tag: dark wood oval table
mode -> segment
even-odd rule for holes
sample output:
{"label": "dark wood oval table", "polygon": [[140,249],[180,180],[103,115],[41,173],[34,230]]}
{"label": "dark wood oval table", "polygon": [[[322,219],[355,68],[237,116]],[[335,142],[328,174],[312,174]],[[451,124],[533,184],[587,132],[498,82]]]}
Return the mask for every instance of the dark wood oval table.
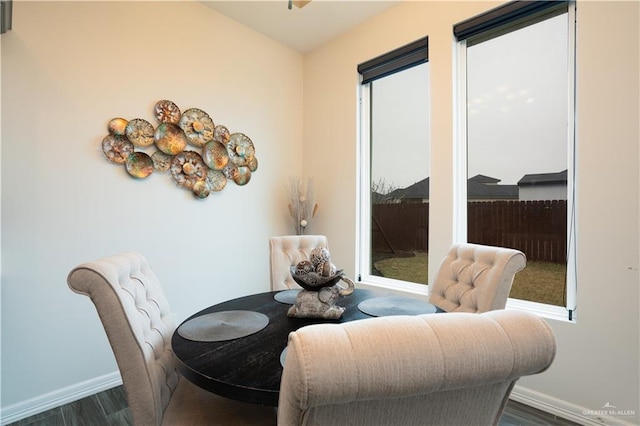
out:
{"label": "dark wood oval table", "polygon": [[269,324],[263,329],[248,336],[226,341],[204,342],[185,339],[176,331],[172,337],[172,347],[176,356],[180,363],[179,370],[181,374],[196,385],[215,393],[229,398],[262,405],[278,406],[280,382],[283,369],[280,362],[280,355],[287,345],[289,333],[307,325],[322,323],[340,323],[372,317],[358,310],[358,304],[367,299],[386,295],[386,293],[357,288],[352,295],[340,299],[336,304],[346,308],[341,318],[336,320],[288,318],[287,312],[291,305],[274,300],[276,292],[269,292],[251,295],[224,302],[205,309],[189,317],[182,324],[193,318],[210,313],[234,310],[247,310],[261,313],[269,317]]}

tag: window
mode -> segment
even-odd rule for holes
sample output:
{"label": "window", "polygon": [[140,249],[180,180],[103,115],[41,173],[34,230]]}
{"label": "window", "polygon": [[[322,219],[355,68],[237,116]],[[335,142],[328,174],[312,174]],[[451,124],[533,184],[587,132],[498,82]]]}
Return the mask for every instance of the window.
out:
{"label": "window", "polygon": [[458,161],[458,239],[462,241],[517,248],[527,255],[527,268],[516,275],[510,296],[510,305],[540,310],[571,319],[575,308],[575,246],[573,238],[574,138],[573,69],[574,21],[567,2],[544,2],[514,1],[454,27],[459,47],[458,63],[460,97]]}
{"label": "window", "polygon": [[407,289],[421,289],[423,293],[427,283],[429,187],[429,82],[428,39],[424,38],[360,65],[358,70],[362,77],[360,115],[362,128],[360,137],[359,222],[358,279],[370,283]]}

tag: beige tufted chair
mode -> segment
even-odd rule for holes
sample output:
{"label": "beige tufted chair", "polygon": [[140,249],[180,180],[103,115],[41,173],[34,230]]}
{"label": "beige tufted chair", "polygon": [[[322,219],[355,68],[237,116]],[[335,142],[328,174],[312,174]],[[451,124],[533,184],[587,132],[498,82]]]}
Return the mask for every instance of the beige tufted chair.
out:
{"label": "beige tufted chair", "polygon": [[541,373],[551,365],[556,353],[556,342],[551,328],[544,320],[533,314],[519,311],[499,310],[481,314],[455,313],[444,315],[396,316],[381,317],[338,324],[317,324],[301,328],[290,334],[281,384],[278,411],[278,425],[286,426],[365,425],[497,425],[516,381],[522,376]]}
{"label": "beige tufted chair", "polygon": [[309,260],[310,252],[317,247],[323,247],[328,249],[328,241],[326,236],[322,235],[292,235],[288,236],[278,236],[270,237],[270,255],[271,287],[272,291],[292,289],[297,289],[301,288],[292,278],[290,272],[290,267],[295,265],[302,260]]}
{"label": "beige tufted chair", "polygon": [[489,246],[466,243],[460,243],[452,246],[440,266],[434,281],[429,286],[429,302],[445,312],[469,312],[476,313],[505,308],[515,274],[523,269],[526,264],[526,256],[520,251],[507,248]]}
{"label": "beige tufted chair", "polygon": [[175,328],[170,308],[158,279],[145,258],[140,253],[128,252],[79,265],[69,273],[67,283],[73,291],[91,297],[112,347],[121,375],[135,426],[180,425],[206,425],[219,424],[250,425],[275,424],[275,409],[226,399],[204,390],[180,377],[176,370],[178,362],[171,348],[171,338]]}

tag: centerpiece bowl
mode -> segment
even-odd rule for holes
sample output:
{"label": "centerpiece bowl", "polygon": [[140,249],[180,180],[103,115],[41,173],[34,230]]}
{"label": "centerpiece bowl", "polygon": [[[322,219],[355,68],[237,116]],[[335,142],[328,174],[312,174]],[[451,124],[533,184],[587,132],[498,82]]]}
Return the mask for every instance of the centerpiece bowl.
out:
{"label": "centerpiece bowl", "polygon": [[300,285],[304,289],[310,291],[319,291],[323,288],[332,286],[338,283],[342,278],[344,274],[343,270],[337,270],[336,273],[330,276],[323,276],[315,272],[309,272],[300,274],[296,272],[296,267],[292,266],[290,270],[291,271],[291,275],[295,282]]}

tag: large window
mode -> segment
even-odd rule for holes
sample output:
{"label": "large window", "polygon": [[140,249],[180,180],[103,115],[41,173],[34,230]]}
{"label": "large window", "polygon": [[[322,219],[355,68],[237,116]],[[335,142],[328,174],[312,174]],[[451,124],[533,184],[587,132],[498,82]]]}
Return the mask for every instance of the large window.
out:
{"label": "large window", "polygon": [[527,255],[527,267],[517,275],[510,295],[510,303],[539,310],[541,306],[548,311],[571,318],[575,309],[575,245],[573,239],[574,150],[573,59],[573,14],[566,2],[544,2],[516,1],[460,24],[453,29],[459,39],[460,103],[459,187],[460,191],[458,213],[461,217],[458,239],[463,241],[516,248]]}
{"label": "large window", "polygon": [[427,284],[429,187],[429,71],[427,39],[425,38],[362,64],[357,68],[362,76],[361,97],[361,150],[359,245],[359,279],[371,283],[404,288],[422,288],[423,293]]}

